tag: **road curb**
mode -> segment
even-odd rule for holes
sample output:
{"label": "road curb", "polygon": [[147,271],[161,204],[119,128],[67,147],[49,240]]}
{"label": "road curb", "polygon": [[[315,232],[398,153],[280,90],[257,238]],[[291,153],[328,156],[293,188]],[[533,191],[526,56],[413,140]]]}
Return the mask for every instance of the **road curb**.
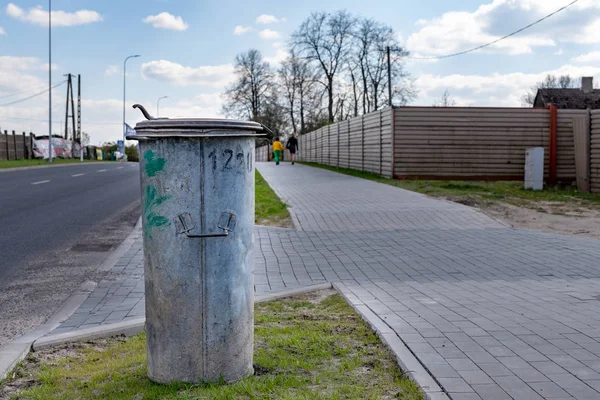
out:
{"label": "road curb", "polygon": [[348,303],[370,326],[375,331],[377,335],[387,346],[394,353],[397,362],[405,373],[414,381],[418,384],[423,392],[426,399],[431,400],[450,400],[450,398],[442,389],[431,375],[414,355],[392,328],[384,321],[380,318],[366,305],[360,300],[342,283],[333,283],[333,287],[343,296]]}
{"label": "road curb", "polygon": [[95,162],[73,163],[58,164],[52,165],[46,165],[28,166],[24,167],[6,168],[1,168],[0,173],[10,172],[17,171],[22,171],[39,169],[52,168],[71,166],[78,165],[96,165],[100,164],[107,165],[108,161],[100,162]]}
{"label": "road curb", "polygon": [[142,236],[142,218],[140,217],[137,222],[132,231],[121,243],[95,270],[105,272],[111,270],[114,266],[119,260],[127,251],[131,249],[136,240]]}
{"label": "road curb", "polygon": [[[140,333],[144,330],[145,318],[130,319],[132,320],[118,322],[80,330],[42,337],[34,341],[31,348],[35,351],[71,342],[96,339],[105,338],[122,335],[128,336]],[[255,303],[260,303],[277,299],[295,296],[316,291],[331,289],[332,287],[331,283],[320,284],[286,290],[279,292],[261,296],[256,296]]]}
{"label": "road curb", "polygon": [[128,336],[140,333],[144,330],[145,318],[136,318],[129,320],[80,330],[42,337],[35,341],[32,345],[32,349],[36,351],[54,346],[72,342],[112,337],[122,335]]}
{"label": "road curb", "polygon": [[86,281],[79,287],[77,291],[73,294],[64,302],[56,313],[45,323],[8,343],[0,347],[0,382],[4,380],[12,369],[27,356],[34,342],[41,337],[46,335],[55,329],[72,315],[87,298],[97,285],[94,281]]}
{"label": "road curb", "polygon": [[[86,281],[70,296],[63,303],[57,312],[47,321],[38,327],[0,347],[0,382],[6,378],[8,373],[23,359],[27,356],[32,347],[39,339],[44,337],[60,326],[60,324],[69,318],[90,295],[98,283],[91,281]],[[98,271],[109,271],[125,252],[126,253],[141,235],[141,216],[133,230],[127,237],[96,269]],[[57,166],[72,165],[70,164],[61,164]],[[88,163],[91,164],[102,164],[100,163]]]}
{"label": "road curb", "polygon": [[326,283],[312,285],[296,288],[289,289],[282,291],[267,294],[255,297],[255,303],[259,303],[283,298],[290,297],[313,292],[315,291],[331,289],[333,287],[331,283],[325,282]]}

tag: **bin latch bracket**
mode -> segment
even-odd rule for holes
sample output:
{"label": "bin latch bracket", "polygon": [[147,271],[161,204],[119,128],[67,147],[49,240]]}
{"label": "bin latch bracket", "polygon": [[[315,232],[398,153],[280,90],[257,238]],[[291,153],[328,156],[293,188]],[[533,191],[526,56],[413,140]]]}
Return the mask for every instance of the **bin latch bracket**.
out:
{"label": "bin latch bracket", "polygon": [[190,232],[195,228],[190,212],[181,214],[174,218],[177,234],[184,234],[190,238],[219,237],[229,236],[229,233],[235,231],[236,219],[236,214],[229,212],[222,212],[219,217],[218,226],[223,232],[219,233],[203,234],[194,234]]}

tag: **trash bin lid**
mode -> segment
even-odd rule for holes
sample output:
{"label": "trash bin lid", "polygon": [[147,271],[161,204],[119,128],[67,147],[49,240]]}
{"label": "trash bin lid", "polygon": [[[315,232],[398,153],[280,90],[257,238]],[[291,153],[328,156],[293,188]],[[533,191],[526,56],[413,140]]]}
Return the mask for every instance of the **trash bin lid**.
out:
{"label": "trash bin lid", "polygon": [[131,134],[126,136],[127,139],[134,140],[171,137],[217,137],[221,136],[234,137],[252,137],[263,136],[266,132],[270,132],[268,128],[261,124],[256,122],[225,119],[203,118],[155,118],[149,115],[143,107],[137,104],[133,108],[139,108],[147,119],[136,124],[135,128],[136,134]]}

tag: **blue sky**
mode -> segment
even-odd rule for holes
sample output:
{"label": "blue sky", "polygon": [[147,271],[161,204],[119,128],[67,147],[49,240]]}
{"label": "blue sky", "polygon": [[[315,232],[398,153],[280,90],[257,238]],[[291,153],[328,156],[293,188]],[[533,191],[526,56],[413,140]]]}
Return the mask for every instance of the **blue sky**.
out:
{"label": "blue sky", "polygon": [[[53,82],[59,83],[67,72],[82,74],[83,108],[83,129],[91,134],[93,144],[116,139],[121,135],[123,59],[130,54],[143,55],[128,62],[128,122],[132,125],[141,118],[139,113],[129,109],[132,102],[141,102],[155,114],[157,97],[168,95],[161,103],[161,114],[169,116],[219,116],[221,105],[220,93],[232,78],[232,62],[236,54],[251,48],[258,48],[275,65],[285,54],[285,44],[289,36],[312,11],[346,9],[354,14],[373,18],[390,25],[397,31],[402,44],[415,55],[434,56],[467,49],[495,39],[567,4],[571,0],[469,0],[458,2],[436,0],[408,2],[381,0],[376,2],[331,0],[327,2],[310,0],[295,3],[267,0],[245,1],[105,0],[53,0]],[[431,105],[447,89],[459,105],[498,106],[520,106],[520,97],[528,87],[548,73],[569,73],[575,76],[592,75],[600,79],[600,2],[593,0],[579,0],[575,5],[524,33],[483,51],[435,62],[410,60],[405,64],[419,93],[413,105]],[[0,105],[43,90],[47,80],[47,1],[33,0],[0,1]],[[47,95],[11,106],[0,107],[0,129],[47,133]],[[64,115],[65,85],[54,90],[53,131],[59,133]],[[4,97],[23,90],[23,95]]]}

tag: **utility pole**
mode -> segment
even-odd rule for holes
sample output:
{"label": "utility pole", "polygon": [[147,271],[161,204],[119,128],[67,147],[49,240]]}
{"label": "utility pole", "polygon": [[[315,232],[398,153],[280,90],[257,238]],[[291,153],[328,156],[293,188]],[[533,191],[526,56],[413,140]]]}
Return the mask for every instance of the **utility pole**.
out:
{"label": "utility pole", "polygon": [[126,69],[127,61],[131,58],[136,58],[141,56],[139,55],[133,55],[126,57],[124,61],[123,80],[123,126],[122,124],[123,132],[123,149],[125,149],[126,123]]}
{"label": "utility pole", "polygon": [[390,46],[386,46],[387,56],[387,64],[388,84],[388,104],[391,108],[393,106],[392,103],[392,86],[391,71],[390,50]]}
{"label": "utility pole", "polygon": [[51,45],[51,0],[49,0],[49,60],[49,163],[53,163],[52,151],[53,153],[52,138],[52,95],[51,97],[52,91],[52,68]]}
{"label": "utility pole", "polygon": [[[72,73],[66,74],[67,78],[67,94],[66,99],[65,122],[65,140],[68,140],[68,131],[69,117],[71,117],[72,123],[72,139],[75,143],[76,130],[75,121],[75,114],[74,101],[72,79]],[[70,101],[71,109],[71,113],[69,116],[69,99]]]}
{"label": "utility pole", "polygon": [[78,74],[78,88],[77,111],[77,135],[80,147],[80,161],[83,162],[84,156],[84,145],[82,141],[81,122],[81,76],[82,75]]}

